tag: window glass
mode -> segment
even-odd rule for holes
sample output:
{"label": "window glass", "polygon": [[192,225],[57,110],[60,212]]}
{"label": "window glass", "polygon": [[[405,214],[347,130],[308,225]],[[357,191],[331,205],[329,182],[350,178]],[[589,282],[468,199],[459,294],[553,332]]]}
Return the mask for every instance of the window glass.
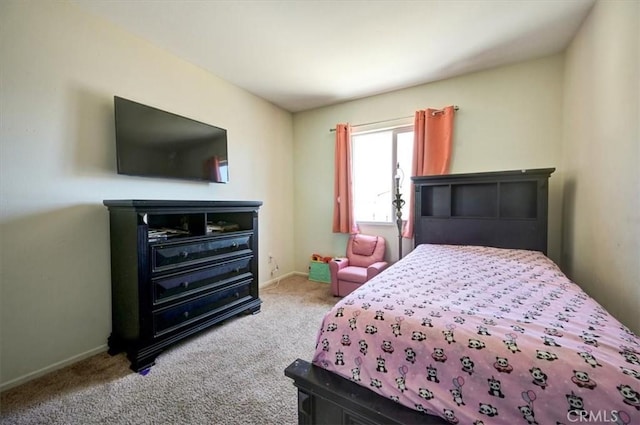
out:
{"label": "window glass", "polygon": [[[392,202],[395,198],[396,173],[400,175],[400,188],[403,199],[407,202],[410,189],[410,181],[413,147],[413,130],[410,126],[400,128],[356,134],[352,135],[352,165],[354,208],[354,213],[356,222],[395,223],[396,216]],[[408,203],[403,209],[403,219],[408,219]]]}

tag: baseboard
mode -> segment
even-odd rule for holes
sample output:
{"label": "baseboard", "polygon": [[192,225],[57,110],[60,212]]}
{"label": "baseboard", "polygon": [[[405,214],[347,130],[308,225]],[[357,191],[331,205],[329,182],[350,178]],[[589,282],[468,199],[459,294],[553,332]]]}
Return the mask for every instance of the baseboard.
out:
{"label": "baseboard", "polygon": [[298,274],[298,272],[290,272],[276,278],[265,281],[260,284],[260,288],[264,288],[277,283],[281,280],[294,275]]}
{"label": "baseboard", "polygon": [[[48,366],[39,370],[27,374],[7,382],[0,384],[0,392],[5,391],[12,388],[52,372],[58,370],[99,353],[107,351],[108,348],[106,344],[85,352]],[[264,282],[260,286],[260,288],[265,288],[271,285],[276,284],[281,280],[291,276],[308,276],[308,273],[294,271]]]}
{"label": "baseboard", "polygon": [[65,367],[100,353],[107,351],[108,348],[106,344],[105,344],[101,346],[53,364],[39,370],[27,374],[7,382],[0,384],[0,392],[4,391],[17,386]]}
{"label": "baseboard", "polygon": [[261,283],[260,285],[260,289],[267,289],[268,287],[277,285],[280,281],[289,277],[296,276],[302,276],[308,278],[309,274],[310,273],[306,273],[297,271],[292,271],[277,278],[266,281]]}

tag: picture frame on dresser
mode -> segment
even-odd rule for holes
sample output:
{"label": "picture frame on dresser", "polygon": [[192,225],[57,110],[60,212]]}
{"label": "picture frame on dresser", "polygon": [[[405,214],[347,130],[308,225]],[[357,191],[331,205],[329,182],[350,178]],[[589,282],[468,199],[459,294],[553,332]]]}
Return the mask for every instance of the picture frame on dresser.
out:
{"label": "picture frame on dresser", "polygon": [[261,304],[258,288],[258,212],[262,201],[131,200],[103,200],[109,211],[111,258],[111,283],[112,331],[108,339],[109,353],[113,355],[126,351],[132,371],[146,373],[161,352],[172,345],[237,315],[259,313]]}

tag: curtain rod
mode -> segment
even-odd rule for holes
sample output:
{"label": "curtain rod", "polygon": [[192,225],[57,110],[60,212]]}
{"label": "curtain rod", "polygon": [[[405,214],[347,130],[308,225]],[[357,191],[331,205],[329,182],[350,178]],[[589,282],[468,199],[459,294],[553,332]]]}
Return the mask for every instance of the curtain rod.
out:
{"label": "curtain rod", "polygon": [[[406,117],[402,117],[391,119],[383,120],[372,122],[357,124],[352,126],[352,127],[356,127],[370,125],[388,122],[395,121],[403,119],[413,118],[413,116],[408,116]],[[433,116],[434,115],[438,113],[442,113],[445,109],[439,109],[441,110],[436,110],[433,112]],[[453,107],[454,111],[458,111],[459,110],[459,106],[455,105]],[[332,128],[328,131],[332,132],[336,132],[335,128]]]}

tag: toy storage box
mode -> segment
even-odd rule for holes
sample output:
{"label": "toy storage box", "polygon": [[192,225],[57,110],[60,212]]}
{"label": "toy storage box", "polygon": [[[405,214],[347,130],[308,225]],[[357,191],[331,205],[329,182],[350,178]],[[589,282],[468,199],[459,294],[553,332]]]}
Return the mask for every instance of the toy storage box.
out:
{"label": "toy storage box", "polygon": [[309,280],[327,283],[331,283],[331,277],[330,275],[329,264],[325,262],[315,261],[311,261],[309,267]]}

